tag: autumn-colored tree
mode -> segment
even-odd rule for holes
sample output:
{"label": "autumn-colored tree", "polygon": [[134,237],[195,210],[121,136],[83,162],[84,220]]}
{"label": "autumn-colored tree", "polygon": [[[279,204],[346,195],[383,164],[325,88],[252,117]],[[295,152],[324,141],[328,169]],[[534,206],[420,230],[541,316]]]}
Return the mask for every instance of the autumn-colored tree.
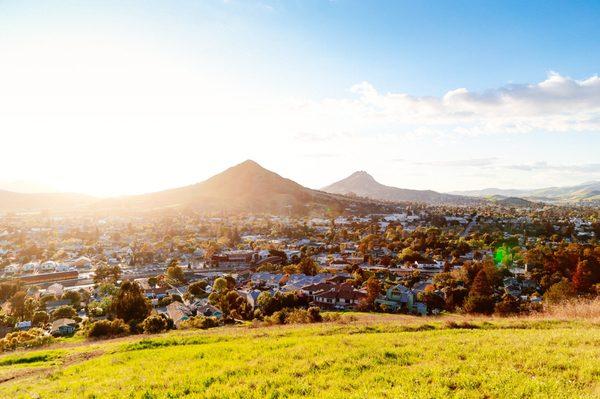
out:
{"label": "autumn-colored tree", "polygon": [[303,274],[313,276],[319,273],[319,267],[315,261],[312,258],[308,257],[304,257],[297,266],[298,271]]}
{"label": "autumn-colored tree", "polygon": [[593,273],[592,269],[588,260],[583,260],[578,262],[575,274],[574,273],[572,281],[573,283],[573,287],[577,292],[582,293],[586,293],[590,290],[594,283],[593,278]]}
{"label": "autumn-colored tree", "polygon": [[492,297],[493,293],[492,287],[491,287],[486,274],[482,268],[477,274],[474,280],[465,303],[465,310],[470,313],[479,313],[488,314],[492,312],[494,308],[494,302]]}
{"label": "autumn-colored tree", "polygon": [[382,286],[381,282],[375,277],[370,277],[366,283],[366,287],[367,295],[364,299],[360,305],[360,308],[366,310],[372,310],[375,305],[375,301],[379,296],[381,294]]}

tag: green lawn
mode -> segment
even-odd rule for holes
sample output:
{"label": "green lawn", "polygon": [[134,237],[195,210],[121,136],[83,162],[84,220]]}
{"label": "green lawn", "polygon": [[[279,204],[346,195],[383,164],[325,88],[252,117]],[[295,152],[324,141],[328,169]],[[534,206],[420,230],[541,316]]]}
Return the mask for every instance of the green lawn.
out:
{"label": "green lawn", "polygon": [[202,331],[184,331],[149,337],[145,336],[94,343],[66,342],[50,349],[14,353],[0,357],[0,397],[5,398],[183,398],[284,398],[288,397],[351,398],[497,398],[600,398],[600,325],[589,322],[565,322],[508,320],[474,321],[475,329],[450,329],[444,321],[372,315],[348,324],[330,323],[276,327],[231,327]]}

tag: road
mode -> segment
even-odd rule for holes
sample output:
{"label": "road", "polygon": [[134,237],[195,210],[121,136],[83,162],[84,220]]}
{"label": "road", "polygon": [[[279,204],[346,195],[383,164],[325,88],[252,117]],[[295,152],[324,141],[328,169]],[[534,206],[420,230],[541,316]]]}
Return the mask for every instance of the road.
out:
{"label": "road", "polygon": [[460,235],[460,237],[464,238],[467,237],[471,230],[475,225],[477,223],[477,219],[478,215],[476,215],[472,218],[474,219],[466,226],[464,230]]}

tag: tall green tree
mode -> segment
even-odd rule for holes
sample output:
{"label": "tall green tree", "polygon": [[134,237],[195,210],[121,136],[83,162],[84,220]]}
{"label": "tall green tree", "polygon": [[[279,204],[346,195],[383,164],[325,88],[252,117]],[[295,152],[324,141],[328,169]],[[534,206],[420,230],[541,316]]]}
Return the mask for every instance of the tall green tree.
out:
{"label": "tall green tree", "polygon": [[130,281],[125,281],[120,287],[116,294],[113,296],[111,306],[111,313],[115,315],[118,318],[123,320],[127,323],[138,323],[144,320],[151,312],[151,306],[144,294],[143,290],[138,283]]}

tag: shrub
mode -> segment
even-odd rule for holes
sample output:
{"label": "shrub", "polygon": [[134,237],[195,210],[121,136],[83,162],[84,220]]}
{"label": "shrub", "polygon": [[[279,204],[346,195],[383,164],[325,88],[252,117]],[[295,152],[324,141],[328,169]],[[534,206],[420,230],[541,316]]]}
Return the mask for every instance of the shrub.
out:
{"label": "shrub", "polygon": [[464,310],[469,313],[486,314],[490,314],[494,309],[494,299],[488,296],[474,295],[469,295],[465,303]]}
{"label": "shrub", "polygon": [[160,315],[155,314],[149,316],[142,322],[142,326],[144,333],[149,334],[153,334],[162,332],[168,329],[168,325],[166,319]]}
{"label": "shrub", "polygon": [[467,321],[459,322],[453,321],[449,321],[445,323],[446,328],[451,329],[477,329],[481,328],[478,325],[471,323]]}
{"label": "shrub", "polygon": [[518,300],[510,295],[506,294],[501,302],[496,303],[495,308],[495,313],[500,315],[505,316],[513,314],[516,314],[520,312],[520,304]]}
{"label": "shrub", "polygon": [[41,329],[37,328],[33,328],[26,331],[20,331],[7,334],[4,338],[0,339],[0,351],[7,351],[22,348],[30,348],[37,347],[49,344],[54,340],[48,333]]}
{"label": "shrub", "polygon": [[283,309],[274,313],[270,316],[265,318],[265,321],[269,324],[303,324],[319,322],[323,320],[318,307],[312,307],[308,309]]}
{"label": "shrub", "polygon": [[122,336],[129,334],[130,330],[129,326],[121,319],[116,319],[111,321],[109,320],[101,320],[93,323],[89,325],[87,332],[87,336],[90,338],[106,338]]}
{"label": "shrub", "polygon": [[196,316],[182,322],[179,327],[181,329],[205,329],[217,327],[220,325],[220,321],[215,317]]}
{"label": "shrub", "polygon": [[349,314],[344,314],[336,312],[328,312],[322,315],[322,321],[327,322],[335,322],[343,324],[346,324],[357,321],[357,317],[355,315]]}
{"label": "shrub", "polygon": [[573,298],[576,296],[576,292],[572,285],[565,278],[559,282],[553,285],[548,289],[544,295],[544,301],[550,304],[554,304],[568,300]]}
{"label": "shrub", "polygon": [[313,306],[308,309],[309,318],[311,321],[312,322],[321,322],[323,319],[320,313],[320,308],[316,307]]}

